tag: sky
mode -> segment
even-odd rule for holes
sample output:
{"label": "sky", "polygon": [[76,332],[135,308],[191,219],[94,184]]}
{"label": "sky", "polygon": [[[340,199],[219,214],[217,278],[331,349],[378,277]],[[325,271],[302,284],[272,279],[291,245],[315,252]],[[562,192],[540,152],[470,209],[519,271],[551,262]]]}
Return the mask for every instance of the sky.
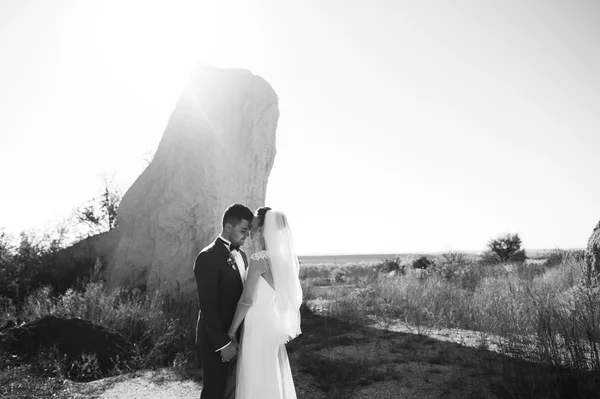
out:
{"label": "sky", "polygon": [[219,67],[247,69],[267,80],[278,94],[280,113],[277,131],[277,154],[267,189],[267,205],[287,212],[299,254],[397,253],[483,250],[490,239],[508,233],[519,233],[526,249],[583,248],[600,217],[600,23],[600,3],[594,0],[412,1],[401,0],[205,1],[132,1],[0,0],[0,228],[7,232],[50,228],[100,192],[100,176],[111,175],[124,192],[144,169],[147,157],[156,149],[168,119],[195,63]]}

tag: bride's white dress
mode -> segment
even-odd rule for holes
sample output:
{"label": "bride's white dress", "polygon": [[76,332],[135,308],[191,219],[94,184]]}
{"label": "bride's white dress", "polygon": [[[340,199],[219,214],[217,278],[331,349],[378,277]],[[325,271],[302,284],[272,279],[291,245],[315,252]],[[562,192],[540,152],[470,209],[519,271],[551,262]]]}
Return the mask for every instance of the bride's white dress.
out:
{"label": "bride's white dress", "polygon": [[[245,317],[237,362],[236,399],[296,399],[296,395],[289,362],[285,346],[279,342],[281,323],[275,307],[275,291],[261,275],[257,284],[254,300]],[[269,256],[265,250],[257,255],[265,257]]]}

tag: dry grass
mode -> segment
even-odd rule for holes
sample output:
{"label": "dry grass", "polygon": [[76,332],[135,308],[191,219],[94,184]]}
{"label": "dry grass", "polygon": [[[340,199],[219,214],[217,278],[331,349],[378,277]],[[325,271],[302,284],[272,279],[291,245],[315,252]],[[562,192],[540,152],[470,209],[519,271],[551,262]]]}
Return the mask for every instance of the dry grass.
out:
{"label": "dry grass", "polygon": [[[7,353],[0,354],[2,360],[0,379],[19,369],[24,378],[36,381],[31,387],[50,378],[58,381],[66,379],[78,381],[87,381],[134,370],[171,366],[184,370],[189,367],[198,367],[199,360],[195,346],[195,322],[197,314],[197,304],[179,300],[158,292],[144,293],[139,290],[106,290],[101,283],[88,283],[81,292],[69,289],[64,295],[54,295],[49,287],[41,288],[26,298],[23,304],[17,306],[6,300],[0,302],[4,310],[0,316],[0,323],[4,324],[7,319],[18,319],[27,322],[49,314],[68,318],[75,317],[87,320],[120,333],[133,345],[134,351],[128,360],[119,362],[108,374],[100,372],[95,355],[82,353],[78,358],[68,361],[55,351],[47,350],[39,353],[32,363],[24,360]],[[8,396],[10,389],[6,386],[0,386],[0,394]],[[46,364],[43,370],[38,367],[30,368],[27,364]],[[52,375],[46,374],[45,369],[54,371]]]}
{"label": "dry grass", "polygon": [[[599,391],[600,295],[597,283],[586,275],[581,260],[562,254],[557,262],[555,253],[552,262],[484,266],[464,257],[452,257],[448,260],[438,259],[430,269],[423,271],[405,267],[395,274],[377,272],[373,265],[304,268],[302,282],[306,301],[313,311],[303,307],[303,335],[288,345],[292,367],[300,380],[305,376],[328,398],[359,397],[372,397],[377,388],[392,390],[390,395],[424,397],[485,397],[530,398],[592,397]],[[193,340],[197,305],[161,294],[119,290],[108,292],[100,283],[90,283],[80,291],[69,290],[63,295],[54,295],[47,287],[36,291],[19,306],[0,298],[0,323],[17,318],[27,321],[48,314],[83,318],[120,332],[136,346],[136,353],[131,362],[112,374],[148,367],[176,366],[180,370],[194,370],[189,373],[181,372],[182,377],[197,376],[198,362]],[[36,365],[22,363],[5,355],[1,360],[0,389],[1,397],[44,397],[65,395],[64,380],[72,377],[69,370],[88,370],[80,379],[96,377],[93,359],[84,356],[74,364],[63,364],[59,354],[41,353]],[[428,337],[428,331],[438,328],[476,330],[482,339],[472,348]],[[398,320],[410,327],[410,333],[389,331]],[[496,352],[489,351],[489,337],[498,337]],[[316,397],[309,389],[306,397]]]}
{"label": "dry grass", "polygon": [[[325,315],[359,325],[374,319],[390,322],[400,320],[414,327],[417,334],[429,328],[458,328],[480,331],[482,350],[486,348],[488,335],[497,338],[497,349],[503,357],[501,361],[494,361],[494,368],[500,371],[501,382],[498,390],[508,397],[588,397],[600,387],[598,376],[600,343],[600,288],[593,278],[585,275],[585,267],[580,258],[563,253],[559,263],[553,257],[552,262],[542,261],[525,264],[480,265],[474,262],[467,262],[457,265],[445,265],[439,262],[428,271],[406,269],[405,273],[351,276],[347,272],[344,279],[338,279],[330,286],[309,286],[310,277],[306,279],[311,306]],[[444,351],[423,360],[430,365],[442,365],[448,357]],[[415,347],[423,347],[424,343],[403,342],[390,350],[398,352]]]}

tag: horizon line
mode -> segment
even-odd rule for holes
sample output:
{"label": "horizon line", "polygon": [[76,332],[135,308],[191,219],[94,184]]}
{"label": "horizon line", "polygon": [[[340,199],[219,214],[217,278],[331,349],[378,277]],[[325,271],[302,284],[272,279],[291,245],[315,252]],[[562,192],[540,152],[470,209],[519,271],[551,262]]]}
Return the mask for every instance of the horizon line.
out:
{"label": "horizon line", "polygon": [[[307,253],[297,254],[298,257],[319,256],[363,256],[386,255],[410,255],[415,254],[434,255],[452,252],[472,254],[477,254],[487,251],[485,250],[443,250],[441,251],[425,251],[399,252],[395,251],[383,252],[373,252],[335,253]],[[586,250],[586,247],[577,247],[573,248],[524,248],[525,251],[538,252],[542,251],[563,250],[567,251],[580,250]]]}

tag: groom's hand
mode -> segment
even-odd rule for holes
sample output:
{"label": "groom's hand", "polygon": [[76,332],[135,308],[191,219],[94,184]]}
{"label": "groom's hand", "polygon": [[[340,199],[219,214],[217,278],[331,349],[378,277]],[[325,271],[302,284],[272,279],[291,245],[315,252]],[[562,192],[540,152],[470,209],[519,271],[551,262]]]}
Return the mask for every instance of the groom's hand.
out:
{"label": "groom's hand", "polygon": [[232,359],[237,355],[238,346],[236,342],[231,342],[229,345],[221,350],[221,358],[223,362],[228,362]]}

